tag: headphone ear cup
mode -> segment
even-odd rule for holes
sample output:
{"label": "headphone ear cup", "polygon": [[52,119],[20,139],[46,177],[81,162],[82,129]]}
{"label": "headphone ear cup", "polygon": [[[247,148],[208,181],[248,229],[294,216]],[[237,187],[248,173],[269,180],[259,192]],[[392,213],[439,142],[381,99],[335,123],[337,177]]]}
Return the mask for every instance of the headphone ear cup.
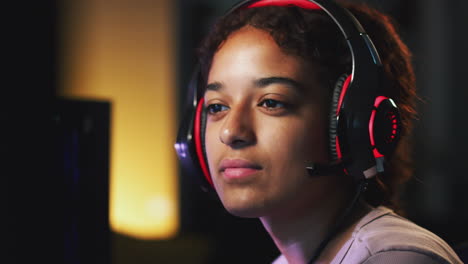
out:
{"label": "headphone ear cup", "polygon": [[329,146],[330,158],[332,163],[337,162],[341,159],[341,152],[338,145],[338,121],[337,119],[341,105],[344,94],[346,91],[347,85],[349,85],[349,74],[342,74],[336,82],[333,90],[331,104],[329,118]]}

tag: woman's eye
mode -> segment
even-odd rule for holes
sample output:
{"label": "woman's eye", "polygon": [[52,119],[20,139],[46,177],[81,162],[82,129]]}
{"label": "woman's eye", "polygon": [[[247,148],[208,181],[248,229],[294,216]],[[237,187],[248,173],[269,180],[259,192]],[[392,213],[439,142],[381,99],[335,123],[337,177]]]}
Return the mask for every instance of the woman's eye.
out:
{"label": "woman's eye", "polygon": [[270,109],[281,108],[285,108],[286,106],[286,104],[280,101],[275,100],[271,99],[266,99],[261,102],[260,102],[258,106],[260,106],[265,107]]}
{"label": "woman's eye", "polygon": [[228,107],[224,105],[220,104],[211,104],[207,106],[207,110],[209,114],[215,114],[219,112],[228,110]]}

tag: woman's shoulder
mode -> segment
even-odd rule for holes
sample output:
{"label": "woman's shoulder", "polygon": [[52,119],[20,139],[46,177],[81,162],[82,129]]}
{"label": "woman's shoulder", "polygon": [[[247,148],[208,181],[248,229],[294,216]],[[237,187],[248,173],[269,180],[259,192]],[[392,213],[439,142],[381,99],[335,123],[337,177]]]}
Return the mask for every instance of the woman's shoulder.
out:
{"label": "woman's shoulder", "polygon": [[374,209],[364,217],[360,221],[353,232],[352,237],[340,251],[335,259],[340,263],[386,263],[384,259],[391,259],[393,263],[397,263],[393,260],[399,259],[398,263],[462,263],[452,249],[446,242],[436,235],[428,230],[394,213],[391,209],[381,206]]}

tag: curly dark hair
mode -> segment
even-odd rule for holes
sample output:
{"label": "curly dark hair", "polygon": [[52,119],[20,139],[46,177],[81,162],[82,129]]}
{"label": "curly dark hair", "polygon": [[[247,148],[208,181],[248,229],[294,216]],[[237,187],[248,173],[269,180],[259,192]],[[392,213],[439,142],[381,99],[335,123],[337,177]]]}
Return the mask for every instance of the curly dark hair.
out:
{"label": "curly dark hair", "polygon": [[[246,26],[251,26],[268,32],[283,51],[287,54],[298,56],[317,65],[319,71],[317,75],[321,84],[331,90],[339,77],[344,73],[350,73],[350,67],[351,57],[349,49],[342,34],[337,26],[325,12],[320,10],[308,10],[293,6],[283,7],[271,6],[257,8],[239,9],[221,18],[214,26],[212,30],[204,40],[198,51],[203,79],[205,83],[211,64],[214,55],[230,34]],[[399,187],[403,183],[410,179],[413,173],[409,138],[413,121],[416,116],[415,105],[417,97],[415,90],[415,76],[411,61],[412,54],[397,33],[394,23],[390,17],[366,5],[346,2],[340,4],[346,8],[358,19],[365,29],[379,52],[388,84],[384,95],[392,98],[398,104],[401,114],[403,127],[402,138],[395,152],[386,165],[386,171],[370,181],[368,189],[363,198],[373,206],[386,205],[401,213],[397,200]]]}

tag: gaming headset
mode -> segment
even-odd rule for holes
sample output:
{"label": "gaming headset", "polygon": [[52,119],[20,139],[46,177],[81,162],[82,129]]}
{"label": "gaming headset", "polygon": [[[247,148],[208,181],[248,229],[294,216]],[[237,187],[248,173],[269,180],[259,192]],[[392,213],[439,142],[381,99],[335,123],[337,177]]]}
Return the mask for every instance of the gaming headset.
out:
{"label": "gaming headset", "polygon": [[[263,0],[255,1],[249,0],[240,2],[231,9],[228,14],[240,8],[258,8],[264,6],[297,6],[304,9],[321,10],[328,14],[340,29],[349,47],[352,59],[351,73],[342,75],[336,82],[332,96],[329,129],[329,149],[331,162],[327,164],[313,164],[306,168],[310,175],[324,175],[331,171],[338,170],[342,173],[353,176],[356,181],[371,178],[384,170],[384,159],[392,154],[395,149],[400,137],[402,124],[398,108],[392,99],[383,95],[383,87],[385,80],[379,55],[371,40],[355,17],[347,10],[331,0]],[[195,174],[200,177],[202,189],[209,190],[213,185],[207,162],[204,144],[204,134],[206,122],[206,111],[203,106],[203,93],[200,68],[197,65],[189,85],[187,108],[180,126],[175,147],[183,168],[190,174]]]}

